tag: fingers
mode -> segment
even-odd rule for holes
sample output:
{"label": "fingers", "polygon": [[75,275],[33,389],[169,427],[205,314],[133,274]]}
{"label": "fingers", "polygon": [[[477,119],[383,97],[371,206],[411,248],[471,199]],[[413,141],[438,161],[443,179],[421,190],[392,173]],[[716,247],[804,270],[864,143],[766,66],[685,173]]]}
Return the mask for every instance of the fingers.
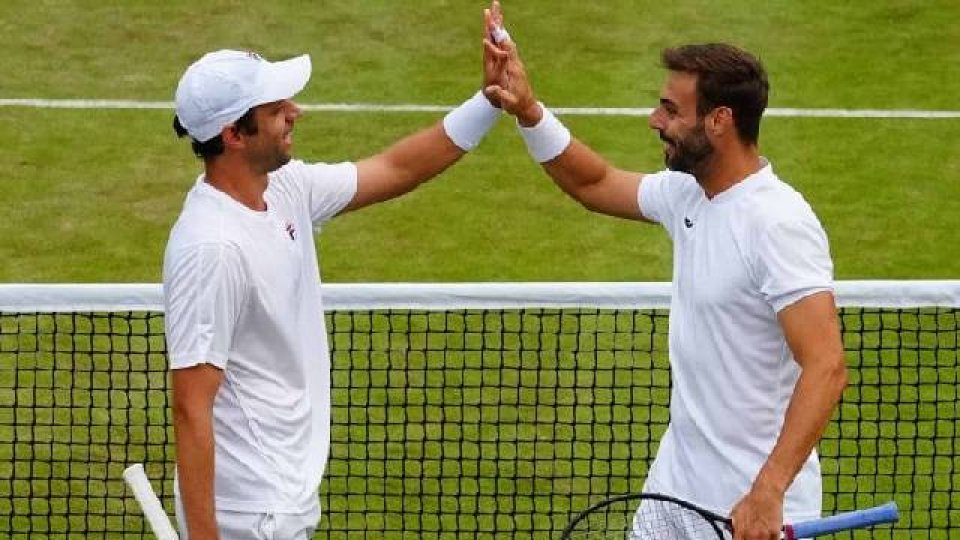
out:
{"label": "fingers", "polygon": [[490,37],[492,41],[498,44],[510,40],[510,36],[503,25],[503,17],[499,2],[493,1],[490,8],[484,9],[484,17],[485,31],[486,35]]}
{"label": "fingers", "polygon": [[498,85],[489,85],[483,91],[484,95],[493,100],[500,103],[502,108],[510,112],[514,111],[517,100],[515,96]]}
{"label": "fingers", "polygon": [[524,66],[518,57],[512,54],[507,60],[504,67],[504,70],[507,76],[514,79],[518,78],[527,81],[527,77]]}
{"label": "fingers", "polygon": [[499,60],[506,60],[510,58],[510,53],[502,48],[493,43],[489,38],[485,38],[483,42],[485,50],[493,57]]}
{"label": "fingers", "polygon": [[500,42],[494,41],[490,35],[484,41],[484,46],[487,53],[501,61],[510,60],[522,65],[517,49],[516,44],[510,39]]}
{"label": "fingers", "polygon": [[502,98],[506,92],[501,86],[497,85],[489,85],[483,89],[484,94],[493,97],[498,98]]}

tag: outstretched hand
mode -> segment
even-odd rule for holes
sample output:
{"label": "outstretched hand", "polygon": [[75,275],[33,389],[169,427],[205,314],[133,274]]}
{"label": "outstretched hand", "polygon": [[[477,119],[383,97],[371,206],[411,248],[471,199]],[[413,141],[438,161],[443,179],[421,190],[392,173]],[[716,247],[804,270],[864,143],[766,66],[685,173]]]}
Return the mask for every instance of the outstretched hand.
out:
{"label": "outstretched hand", "polygon": [[535,97],[523,64],[520,58],[515,44],[504,29],[502,12],[498,1],[494,0],[490,8],[484,10],[484,94],[490,102],[517,117],[521,125],[532,126],[539,122],[543,112]]}
{"label": "outstretched hand", "polygon": [[489,47],[488,44],[501,42],[504,33],[502,13],[498,2],[494,1],[490,8],[484,9],[484,17],[482,37],[483,45],[483,79],[482,88],[487,99],[496,107],[501,107],[498,97],[485,92],[487,88],[494,85],[501,85],[505,72],[506,56],[495,47]]}

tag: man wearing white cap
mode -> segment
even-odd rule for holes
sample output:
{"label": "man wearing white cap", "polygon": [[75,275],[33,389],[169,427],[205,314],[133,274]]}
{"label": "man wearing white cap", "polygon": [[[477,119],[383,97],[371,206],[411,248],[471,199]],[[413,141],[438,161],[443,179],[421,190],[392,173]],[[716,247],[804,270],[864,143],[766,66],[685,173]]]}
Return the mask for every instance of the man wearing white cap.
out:
{"label": "man wearing white cap", "polygon": [[190,136],[194,152],[204,161],[204,170],[190,191],[168,241],[164,262],[165,328],[172,379],[174,422],[177,444],[177,516],[182,536],[194,539],[309,539],[321,515],[317,490],[328,455],[330,426],[330,364],[320,291],[320,278],[312,231],[336,215],[402,195],[446,169],[476,145],[501,114],[479,91],[437,124],[405,138],[375,156],[353,163],[307,163],[291,159],[292,131],[301,111],[290,99],[306,85],[312,69],[308,55],[272,63],[251,52],[224,50],[208,54],[187,68],[177,88],[174,126],[179,136]]}

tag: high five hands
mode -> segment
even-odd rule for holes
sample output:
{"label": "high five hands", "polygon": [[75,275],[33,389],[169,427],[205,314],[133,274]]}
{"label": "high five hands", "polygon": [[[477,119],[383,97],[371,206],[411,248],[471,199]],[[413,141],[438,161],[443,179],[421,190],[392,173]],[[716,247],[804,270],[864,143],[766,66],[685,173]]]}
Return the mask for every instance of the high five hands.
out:
{"label": "high five hands", "polygon": [[537,124],[542,116],[542,109],[535,97],[523,64],[520,58],[515,44],[504,28],[502,11],[498,0],[493,0],[491,7],[484,10],[484,31],[483,36],[484,54],[483,58],[484,76],[484,94],[490,102],[516,117],[521,125],[529,127]]}

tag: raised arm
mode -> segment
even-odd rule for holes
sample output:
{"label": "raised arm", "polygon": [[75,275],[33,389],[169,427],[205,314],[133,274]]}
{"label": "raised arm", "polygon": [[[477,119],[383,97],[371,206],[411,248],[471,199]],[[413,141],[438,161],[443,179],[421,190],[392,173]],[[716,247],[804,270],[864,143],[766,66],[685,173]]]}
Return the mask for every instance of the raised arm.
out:
{"label": "raised arm", "polygon": [[567,129],[545,108],[536,99],[515,43],[508,36],[498,41],[493,37],[502,31],[503,19],[499,4],[496,0],[484,14],[488,30],[484,45],[488,65],[497,61],[501,71],[492,84],[485,87],[484,92],[493,102],[500,103],[503,109],[516,117],[520,131],[534,159],[538,161],[561,189],[591,211],[628,219],[643,220],[638,201],[638,190],[644,174],[619,169],[611,165],[585,144],[572,137]]}
{"label": "raised arm", "polygon": [[403,138],[382,152],[357,162],[358,176],[356,194],[344,211],[349,211],[394,198],[409,192],[421,184],[439,174],[460,159],[467,152],[455,144],[444,130],[442,123],[438,123],[430,127]]}
{"label": "raised arm", "polygon": [[731,515],[736,539],[778,538],[783,519],[782,511],[785,492],[818,442],[841,396],[847,380],[841,337],[833,294],[826,291],[810,295],[781,310],[778,317],[788,345],[801,368],[801,372],[785,415],[784,426],[770,455],[754,481],[751,491],[735,506]]}
{"label": "raised arm", "polygon": [[[428,128],[405,137],[382,152],[358,162],[358,183],[356,195],[344,211],[349,211],[397,197],[406,193],[439,174],[455,163],[469,151],[475,148],[499,118],[502,112],[498,101],[493,97],[478,93],[452,111],[440,122]],[[500,73],[503,63],[485,54],[482,87],[493,84]],[[483,30],[485,40],[487,29],[485,24]]]}

